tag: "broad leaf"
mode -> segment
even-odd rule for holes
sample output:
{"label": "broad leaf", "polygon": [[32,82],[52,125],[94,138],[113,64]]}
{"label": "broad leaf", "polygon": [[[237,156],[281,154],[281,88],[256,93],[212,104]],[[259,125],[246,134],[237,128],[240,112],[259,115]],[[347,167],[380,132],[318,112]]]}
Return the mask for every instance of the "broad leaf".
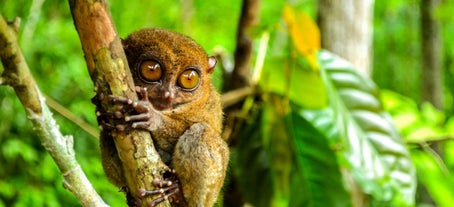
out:
{"label": "broad leaf", "polygon": [[414,204],[415,179],[415,172],[410,160],[408,151],[402,141],[387,113],[385,113],[379,100],[379,90],[371,80],[364,78],[357,73],[350,64],[340,58],[322,50],[319,57],[320,66],[322,70],[330,99],[330,105],[329,114],[332,118],[334,129],[326,130],[326,126],[318,125],[317,115],[312,114],[305,117],[312,117],[311,121],[318,128],[332,133],[326,135],[330,137],[333,143],[340,148],[339,155],[346,160],[343,167],[348,168],[355,179],[363,189],[365,193],[372,195],[372,204],[389,203],[386,205],[399,206],[410,206]]}

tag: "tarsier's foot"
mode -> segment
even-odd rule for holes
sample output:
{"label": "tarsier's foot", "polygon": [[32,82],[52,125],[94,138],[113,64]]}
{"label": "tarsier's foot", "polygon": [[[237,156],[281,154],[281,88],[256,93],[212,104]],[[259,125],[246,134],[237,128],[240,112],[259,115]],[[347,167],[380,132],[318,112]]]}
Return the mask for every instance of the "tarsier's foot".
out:
{"label": "tarsier's foot", "polygon": [[138,198],[140,199],[149,196],[159,196],[147,204],[151,207],[155,206],[164,201],[167,200],[172,204],[172,206],[176,205],[180,206],[184,206],[184,199],[182,193],[180,189],[180,184],[178,179],[176,176],[173,170],[168,173],[171,175],[163,180],[159,179],[155,179],[152,184],[157,188],[153,190],[138,189]]}

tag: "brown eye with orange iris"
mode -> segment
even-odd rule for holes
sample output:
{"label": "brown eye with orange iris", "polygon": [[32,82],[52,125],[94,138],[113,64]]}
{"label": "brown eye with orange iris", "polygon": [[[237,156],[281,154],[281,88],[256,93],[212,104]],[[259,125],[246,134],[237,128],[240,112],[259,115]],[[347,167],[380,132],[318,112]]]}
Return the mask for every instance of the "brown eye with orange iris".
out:
{"label": "brown eye with orange iris", "polygon": [[160,65],[157,61],[151,60],[145,60],[140,64],[139,71],[140,77],[147,81],[154,82],[160,80],[162,75],[162,69]]}
{"label": "brown eye with orange iris", "polygon": [[192,89],[196,87],[198,85],[199,81],[199,74],[196,70],[192,69],[190,69],[183,71],[178,78],[178,83],[177,81],[178,86],[179,86],[185,89]]}

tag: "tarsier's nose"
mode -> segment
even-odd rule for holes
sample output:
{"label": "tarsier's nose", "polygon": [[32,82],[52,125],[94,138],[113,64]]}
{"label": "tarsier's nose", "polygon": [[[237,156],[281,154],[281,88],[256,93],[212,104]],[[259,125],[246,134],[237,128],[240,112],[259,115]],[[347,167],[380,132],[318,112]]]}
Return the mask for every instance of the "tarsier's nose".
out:
{"label": "tarsier's nose", "polygon": [[171,108],[174,100],[175,98],[175,94],[170,90],[165,89],[160,92],[160,96],[154,99],[152,99],[153,106],[157,109],[160,110],[166,110]]}
{"label": "tarsier's nose", "polygon": [[175,92],[170,88],[166,88],[168,89],[163,89],[161,92],[159,101],[157,101],[159,106],[158,105],[158,109],[163,110],[169,109],[172,107],[175,97]]}
{"label": "tarsier's nose", "polygon": [[164,90],[162,96],[163,101],[170,103],[172,102],[175,97],[175,96],[174,92],[170,89],[171,90]]}

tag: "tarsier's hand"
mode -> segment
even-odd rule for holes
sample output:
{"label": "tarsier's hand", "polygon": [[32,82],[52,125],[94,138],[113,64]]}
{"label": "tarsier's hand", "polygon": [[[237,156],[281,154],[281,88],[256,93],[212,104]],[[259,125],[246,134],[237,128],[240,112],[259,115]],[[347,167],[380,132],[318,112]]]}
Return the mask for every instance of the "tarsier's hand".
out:
{"label": "tarsier's hand", "polygon": [[[115,112],[109,111],[98,110],[97,113],[98,119],[102,120],[101,121],[101,129],[109,129],[115,132],[121,132],[128,131],[131,129],[144,129],[150,131],[154,130],[161,125],[161,118],[156,111],[152,106],[148,99],[148,93],[146,88],[136,87],[136,91],[140,97],[140,101],[136,101],[125,97],[116,97],[111,95],[107,96],[107,97],[112,103],[120,105]],[[92,102],[96,101],[95,99],[101,99],[97,101],[101,101],[105,98],[107,98],[102,94],[96,96]]]}

